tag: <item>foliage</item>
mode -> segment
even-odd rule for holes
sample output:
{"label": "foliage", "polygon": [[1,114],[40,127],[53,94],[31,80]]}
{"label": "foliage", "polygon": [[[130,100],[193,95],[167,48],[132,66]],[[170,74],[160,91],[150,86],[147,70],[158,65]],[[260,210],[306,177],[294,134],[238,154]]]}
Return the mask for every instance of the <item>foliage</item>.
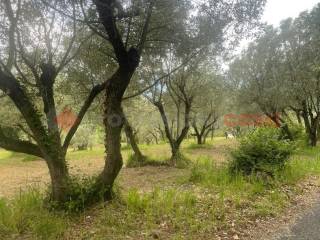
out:
{"label": "foliage", "polygon": [[50,239],[57,239],[61,238],[68,225],[68,218],[61,214],[50,212],[47,210],[43,203],[43,195],[39,191],[33,190],[29,190],[28,192],[22,193],[19,196],[12,200],[0,199],[0,239],[10,239],[10,237],[16,234],[21,235],[29,235],[33,239],[41,239],[45,240]]}
{"label": "foliage", "polygon": [[75,135],[71,142],[72,147],[79,150],[87,150],[89,147],[91,150],[96,141],[96,135],[95,127],[89,124],[83,124],[85,125],[81,125]]}
{"label": "foliage", "polygon": [[[320,92],[319,85],[320,81],[319,72],[319,44],[320,34],[318,26],[320,18],[320,5],[318,4],[310,11],[303,12],[295,19],[290,18],[282,21],[279,27],[267,26],[263,27],[261,35],[251,43],[247,49],[243,51],[242,55],[231,64],[228,76],[231,84],[237,93],[239,103],[252,108],[250,104],[254,103],[261,111],[272,119],[277,126],[288,126],[285,117],[293,113],[297,116],[299,123],[303,119],[305,126],[305,130],[309,138],[309,144],[313,146],[317,145],[317,134],[318,136],[320,110],[318,106],[320,102],[319,98]],[[293,138],[290,135],[291,128],[283,127],[289,138]]]}
{"label": "foliage", "polygon": [[307,138],[306,134],[305,129],[301,124],[293,123],[289,123],[288,126],[292,135],[294,141],[299,142],[299,141],[302,142],[306,143],[307,142]]}
{"label": "foliage", "polygon": [[245,175],[256,174],[262,174],[273,178],[275,172],[280,169],[283,169],[287,160],[288,160],[292,153],[294,149],[293,145],[288,141],[281,138],[281,131],[276,128],[259,128],[254,131],[245,137],[241,140],[240,145],[238,149],[232,152],[232,157],[233,159],[230,163],[230,172],[233,174],[240,172]]}
{"label": "foliage", "polygon": [[49,204],[49,208],[61,210],[65,211],[69,213],[80,213],[84,211],[88,207],[98,202],[102,202],[104,199],[102,194],[103,190],[97,190],[96,183],[96,177],[92,177],[82,176],[83,177],[75,176],[71,176],[68,181],[68,190],[66,193],[66,197],[67,201],[61,203],[57,202],[51,200],[51,195],[52,195],[50,190],[48,191],[47,196],[46,202]]}

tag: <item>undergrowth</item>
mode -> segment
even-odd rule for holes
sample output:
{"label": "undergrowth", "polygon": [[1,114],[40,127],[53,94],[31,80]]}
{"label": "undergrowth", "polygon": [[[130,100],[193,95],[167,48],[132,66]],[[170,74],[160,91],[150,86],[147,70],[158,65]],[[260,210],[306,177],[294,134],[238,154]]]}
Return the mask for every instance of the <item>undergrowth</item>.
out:
{"label": "undergrowth", "polygon": [[38,191],[33,189],[23,193],[22,193],[13,200],[0,199],[0,239],[16,239],[16,235],[21,235],[28,236],[32,239],[41,239],[45,240],[50,239],[60,239],[68,226],[68,217],[62,213],[54,212],[49,211],[44,204],[44,200],[43,195]]}
{"label": "undergrowth", "polygon": [[[271,180],[267,182],[260,179],[255,175],[231,174],[227,164],[216,165],[212,159],[204,157],[200,158],[190,166],[189,175],[184,177],[184,181],[179,181],[174,185],[163,189],[157,188],[147,192],[142,192],[132,189],[124,193],[117,192],[117,198],[106,204],[98,204],[92,209],[83,210],[83,197],[90,196],[91,180],[75,184],[75,197],[70,200],[66,213],[48,210],[44,202],[44,196],[34,189],[11,200],[0,199],[0,239],[13,239],[19,236],[28,237],[32,239],[65,239],[65,234],[73,232],[72,223],[78,219],[68,213],[76,210],[87,215],[93,213],[94,217],[88,231],[84,230],[81,234],[82,239],[185,239],[206,239],[222,230],[228,232],[232,224],[239,226],[249,221],[254,221],[258,218],[269,216],[276,216],[283,211],[293,197],[301,190],[296,183],[311,175],[320,175],[320,155],[318,149],[303,148],[290,159],[282,170],[277,172]],[[80,239],[79,234],[75,237],[70,239]]]}
{"label": "undergrowth", "polygon": [[158,166],[169,165],[165,162],[167,161],[164,161],[153,159],[143,155],[141,159],[137,158],[137,157],[134,153],[130,153],[127,159],[126,163],[126,167],[131,168],[141,167],[146,166]]}

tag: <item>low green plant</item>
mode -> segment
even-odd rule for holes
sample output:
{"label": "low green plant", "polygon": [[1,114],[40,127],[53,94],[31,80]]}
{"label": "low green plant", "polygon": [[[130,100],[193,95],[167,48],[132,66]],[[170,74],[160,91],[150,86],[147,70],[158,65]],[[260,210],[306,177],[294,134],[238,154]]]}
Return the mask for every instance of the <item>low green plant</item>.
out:
{"label": "low green plant", "polygon": [[152,159],[146,156],[142,156],[142,159],[137,157],[134,153],[130,153],[128,156],[126,163],[126,167],[131,168],[141,167],[146,166],[160,166],[167,165],[167,163],[165,161],[157,160]]}
{"label": "low green plant", "polygon": [[229,167],[230,173],[233,175],[240,173],[245,175],[249,175],[253,174],[265,177],[273,177],[276,171],[283,169],[287,161],[292,154],[295,148],[293,143],[287,140],[281,138],[281,131],[276,128],[259,128],[249,134],[240,141],[240,146],[236,150],[232,152],[232,160]]}
{"label": "low green plant", "polygon": [[246,208],[253,218],[259,217],[263,217],[277,214],[282,210],[287,202],[287,195],[279,190],[279,186],[287,184],[287,181],[281,181],[277,174],[270,184],[267,184],[257,176],[253,175],[244,175],[239,172],[237,173],[231,174],[227,165],[221,165],[217,166],[211,159],[200,157],[191,169],[191,173],[188,180],[194,184],[201,186],[207,189],[211,192],[218,193],[221,199],[222,205],[217,206],[216,211],[219,217],[219,221],[222,221],[226,210],[224,206],[226,200],[233,206],[228,208],[236,207],[234,209],[239,209]]}
{"label": "low green plant", "polygon": [[142,155],[139,159],[136,154],[132,153],[130,153],[126,162],[126,167],[131,168],[140,167],[145,166],[148,161],[147,157],[143,156]]}
{"label": "low green plant", "polygon": [[54,209],[66,211],[68,213],[80,213],[84,211],[88,207],[100,201],[104,200],[102,190],[97,191],[96,184],[96,176],[91,177],[83,176],[72,176],[68,181],[68,187],[67,198],[66,196],[67,201],[59,204],[51,200],[51,190],[48,191],[46,201],[49,206],[49,208]]}
{"label": "low green plant", "polygon": [[208,149],[212,148],[212,145],[208,144],[200,144],[192,143],[188,145],[187,148],[188,149],[192,150],[197,149]]}
{"label": "low green plant", "polygon": [[293,140],[298,141],[307,141],[307,136],[305,130],[305,128],[300,124],[293,123],[289,123],[288,126],[289,129],[292,136]]}
{"label": "low green plant", "polygon": [[122,151],[127,150],[131,150],[131,148],[130,144],[126,143],[127,144],[121,144],[121,149]]}
{"label": "low green plant", "polygon": [[51,212],[45,207],[43,195],[38,191],[33,189],[26,192],[22,193],[17,197],[12,200],[0,199],[0,239],[11,239],[11,236],[18,235],[29,235],[33,239],[57,239],[61,238],[68,225],[67,217],[63,214]]}
{"label": "low green plant", "polygon": [[168,164],[175,167],[183,169],[189,167],[191,163],[191,161],[187,156],[180,152],[178,152],[168,160]]}
{"label": "low green plant", "polygon": [[191,192],[185,191],[178,191],[174,189],[163,190],[157,189],[148,194],[142,194],[134,189],[129,191],[126,197],[125,202],[126,205],[129,210],[135,212],[142,212],[153,215],[157,215],[159,217],[166,214],[171,214],[175,212],[180,211],[179,207],[180,205],[186,208],[192,208],[196,202],[196,198]]}

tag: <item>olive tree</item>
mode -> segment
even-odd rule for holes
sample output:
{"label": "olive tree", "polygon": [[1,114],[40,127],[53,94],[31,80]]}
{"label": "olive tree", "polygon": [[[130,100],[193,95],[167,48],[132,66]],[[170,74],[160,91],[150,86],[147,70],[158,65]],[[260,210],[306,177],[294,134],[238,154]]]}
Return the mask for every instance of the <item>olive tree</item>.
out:
{"label": "olive tree", "polygon": [[[104,169],[99,176],[96,183],[96,189],[108,200],[111,196],[113,183],[123,164],[120,148],[120,138],[124,120],[122,106],[123,97],[132,79],[138,68],[139,64],[143,65],[145,56],[159,55],[159,51],[162,52],[168,48],[166,43],[174,43],[181,48],[190,48],[196,52],[204,46],[211,46],[215,49],[223,45],[225,38],[225,34],[232,32],[242,32],[256,23],[262,11],[266,0],[242,0],[231,3],[227,0],[194,1],[148,0],[131,1],[127,0],[122,1],[114,0],[95,0],[89,1],[77,0],[81,13],[72,18],[81,23],[86,23],[91,30],[100,37],[110,51],[109,57],[113,58],[117,66],[111,75],[106,81],[105,88],[104,109],[104,125],[106,134],[105,145],[107,152]],[[72,8],[56,9],[63,14],[72,17]]]}
{"label": "olive tree", "polygon": [[[103,90],[103,85],[94,86],[85,100],[77,117],[65,139],[62,139],[57,118],[58,114],[55,96],[55,84],[64,80],[64,70],[81,49],[82,44],[90,38],[84,30],[84,26],[69,18],[58,14],[40,1],[7,0],[0,3],[1,20],[0,33],[1,50],[0,55],[0,87],[5,99],[10,99],[17,110],[22,120],[20,126],[29,137],[28,140],[22,138],[9,135],[0,127],[0,146],[8,150],[34,155],[45,160],[49,169],[52,185],[52,200],[60,202],[68,201],[69,174],[65,157],[69,144],[86,112],[97,94]],[[75,11],[75,5],[71,3],[71,8]],[[67,7],[64,3],[59,3],[63,7]]]}

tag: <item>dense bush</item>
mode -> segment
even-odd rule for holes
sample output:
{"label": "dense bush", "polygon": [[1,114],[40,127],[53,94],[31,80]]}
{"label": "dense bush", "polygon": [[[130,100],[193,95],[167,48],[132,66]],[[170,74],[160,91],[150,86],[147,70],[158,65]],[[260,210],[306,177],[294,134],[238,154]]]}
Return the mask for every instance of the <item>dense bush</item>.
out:
{"label": "dense bush", "polygon": [[258,128],[249,134],[240,141],[240,145],[237,150],[232,152],[232,160],[230,163],[229,169],[232,174],[241,173],[245,175],[257,174],[263,174],[264,176],[268,176],[273,177],[276,171],[282,169],[292,153],[294,149],[293,143],[286,140],[282,138],[281,130],[276,128]]}

